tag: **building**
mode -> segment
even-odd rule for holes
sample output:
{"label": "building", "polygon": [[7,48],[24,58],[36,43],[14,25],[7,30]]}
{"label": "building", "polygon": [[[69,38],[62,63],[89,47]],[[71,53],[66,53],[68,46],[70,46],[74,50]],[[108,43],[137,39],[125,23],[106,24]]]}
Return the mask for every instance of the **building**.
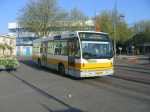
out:
{"label": "building", "polygon": [[11,57],[16,56],[16,38],[12,36],[6,35],[0,35],[0,57]]}
{"label": "building", "polygon": [[150,54],[150,42],[145,42],[145,43],[137,45],[140,50],[142,53],[143,54]]}
{"label": "building", "polygon": [[147,35],[140,33],[135,35],[131,38],[130,44],[131,43],[133,46],[134,44],[135,50],[139,51],[138,52],[137,54],[144,54],[145,55],[150,54],[150,39]]}
{"label": "building", "polygon": [[35,38],[36,40],[36,38],[35,34],[26,30],[25,29],[20,27],[19,24],[15,23],[17,22],[11,22],[13,23],[8,23],[9,36],[10,35],[14,35],[16,38],[16,55],[19,56],[31,56],[32,54],[32,42]]}

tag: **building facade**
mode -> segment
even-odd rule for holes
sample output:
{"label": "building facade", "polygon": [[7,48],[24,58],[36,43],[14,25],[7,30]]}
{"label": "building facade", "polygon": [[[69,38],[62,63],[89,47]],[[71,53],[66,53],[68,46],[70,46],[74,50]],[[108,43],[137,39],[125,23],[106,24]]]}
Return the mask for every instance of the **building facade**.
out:
{"label": "building facade", "polygon": [[12,36],[6,35],[0,35],[0,55],[1,59],[3,57],[12,57],[16,56],[16,38]]}
{"label": "building facade", "polygon": [[141,33],[138,33],[132,37],[130,43],[131,44],[135,46],[135,50],[138,50],[138,53],[136,54],[142,54],[147,55],[148,54],[149,56],[150,52],[150,40],[146,35]]}
{"label": "building facade", "polygon": [[36,40],[36,37],[34,33],[28,31],[23,28],[20,27],[18,23],[14,22],[10,23],[8,23],[9,36],[10,35],[14,35],[16,38],[16,55],[19,56],[31,56],[32,54],[32,43],[35,38]]}

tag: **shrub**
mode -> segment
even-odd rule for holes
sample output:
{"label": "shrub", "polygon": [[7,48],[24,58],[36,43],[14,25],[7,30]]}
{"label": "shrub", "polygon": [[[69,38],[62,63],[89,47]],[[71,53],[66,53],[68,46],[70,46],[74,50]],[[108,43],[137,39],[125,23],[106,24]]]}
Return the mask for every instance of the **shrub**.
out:
{"label": "shrub", "polygon": [[19,61],[18,63],[17,59],[0,59],[0,67],[11,68],[15,68],[19,66]]}

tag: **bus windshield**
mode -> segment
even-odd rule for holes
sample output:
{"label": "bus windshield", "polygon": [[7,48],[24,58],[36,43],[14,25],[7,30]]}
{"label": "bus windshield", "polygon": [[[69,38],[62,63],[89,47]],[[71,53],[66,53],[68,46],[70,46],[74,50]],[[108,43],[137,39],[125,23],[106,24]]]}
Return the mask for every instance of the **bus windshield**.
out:
{"label": "bus windshield", "polygon": [[82,54],[83,58],[88,59],[96,59],[101,58],[99,59],[104,58],[112,58],[113,54],[112,50],[112,46],[110,42],[104,42],[90,41],[82,41]]}

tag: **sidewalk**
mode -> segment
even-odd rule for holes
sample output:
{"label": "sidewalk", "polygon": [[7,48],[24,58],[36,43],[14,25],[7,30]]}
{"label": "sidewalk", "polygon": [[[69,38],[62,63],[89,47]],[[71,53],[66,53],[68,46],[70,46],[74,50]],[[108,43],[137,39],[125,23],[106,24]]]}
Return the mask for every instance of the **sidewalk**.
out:
{"label": "sidewalk", "polygon": [[149,69],[150,71],[150,66],[149,57],[144,55],[136,55],[132,56],[124,55],[119,55],[121,56],[117,56],[117,58],[115,60],[115,65],[118,66],[126,66],[130,67],[137,68]]}

